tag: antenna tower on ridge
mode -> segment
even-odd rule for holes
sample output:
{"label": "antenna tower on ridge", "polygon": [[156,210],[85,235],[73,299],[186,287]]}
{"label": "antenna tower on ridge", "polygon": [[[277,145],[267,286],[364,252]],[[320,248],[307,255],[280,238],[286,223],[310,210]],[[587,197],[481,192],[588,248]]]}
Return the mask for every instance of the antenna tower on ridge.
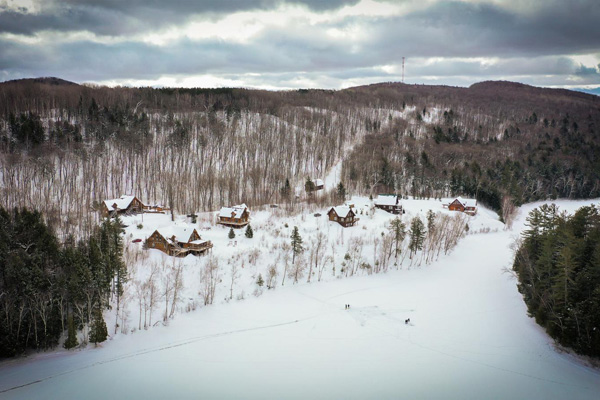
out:
{"label": "antenna tower on ridge", "polygon": [[405,63],[405,57],[402,57],[402,83],[404,83],[404,79]]}

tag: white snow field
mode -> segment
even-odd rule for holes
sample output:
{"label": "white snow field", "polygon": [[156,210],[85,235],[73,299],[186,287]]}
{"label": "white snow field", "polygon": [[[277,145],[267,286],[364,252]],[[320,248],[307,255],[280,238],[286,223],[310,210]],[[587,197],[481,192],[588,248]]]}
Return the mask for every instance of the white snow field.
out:
{"label": "white snow field", "polygon": [[[261,297],[248,296],[242,301],[217,301],[212,305],[177,315],[168,325],[116,336],[97,348],[92,346],[80,351],[59,350],[3,362],[0,366],[0,399],[15,399],[310,399],[598,399],[600,395],[600,371],[587,367],[575,357],[556,351],[551,340],[529,317],[513,276],[502,270],[512,264],[510,245],[523,227],[526,214],[537,204],[524,206],[512,231],[504,231],[492,213],[484,209],[469,223],[475,227],[480,224],[494,228],[492,233],[468,234],[452,252],[430,265],[341,279],[329,277],[328,281],[279,286],[276,290],[265,290]],[[200,232],[215,243],[214,251],[225,243],[226,229]],[[561,209],[571,211],[598,200],[582,202],[557,201]],[[426,202],[416,202],[405,205],[417,212],[424,209]],[[364,217],[357,226],[344,231],[366,234],[359,226],[368,220]],[[340,234],[332,226],[329,235]],[[137,325],[136,316],[130,324]]]}

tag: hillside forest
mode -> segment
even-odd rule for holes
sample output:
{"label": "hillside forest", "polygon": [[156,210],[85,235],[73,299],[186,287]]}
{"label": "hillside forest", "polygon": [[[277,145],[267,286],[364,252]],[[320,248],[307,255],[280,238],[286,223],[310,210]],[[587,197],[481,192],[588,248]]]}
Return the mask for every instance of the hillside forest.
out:
{"label": "hillside forest", "polygon": [[[121,297],[129,275],[123,258],[122,223],[118,220],[102,220],[98,211],[102,200],[132,193],[149,205],[167,205],[174,215],[187,215],[242,203],[257,208],[278,204],[279,213],[294,215],[301,207],[343,204],[347,194],[375,197],[378,193],[393,193],[422,200],[456,196],[472,197],[495,211],[508,223],[516,206],[530,201],[552,198],[600,198],[600,102],[597,96],[563,90],[543,89],[505,82],[486,82],[463,88],[386,83],[340,90],[305,90],[274,92],[244,89],[111,88],[76,84],[52,78],[6,82],[0,84],[0,256],[0,356],[12,356],[28,350],[54,347],[67,331],[64,347],[77,347],[77,331],[83,331],[83,341],[95,343],[105,340],[108,334],[102,311],[116,306],[115,334],[118,328]],[[598,291],[598,211],[590,207],[571,218],[544,208],[533,216],[514,264],[530,313],[560,342],[585,354],[598,356]],[[342,274],[385,272],[408,254],[410,265],[430,262],[449,251],[468,227],[467,220],[429,213],[426,224],[418,218],[403,222],[399,219],[371,237],[349,240]],[[308,261],[291,264],[312,269],[325,268],[324,235],[306,238]],[[304,189],[311,179],[324,179],[335,166],[340,167],[339,182],[319,196]],[[214,297],[219,260],[207,257],[201,276],[208,276],[204,299],[207,306]],[[165,303],[176,304],[181,271],[174,268],[164,276],[170,285]],[[140,328],[142,303],[148,291],[155,292],[152,281],[131,284],[139,291]],[[374,247],[372,264],[363,260],[361,250],[366,245]],[[328,262],[335,272],[336,258],[333,254]],[[298,268],[294,284],[304,272]]]}
{"label": "hillside forest", "polygon": [[[283,202],[293,205],[307,178],[322,178],[333,165],[343,160],[341,179],[348,193],[368,195],[395,193],[423,198],[435,198],[459,195],[475,198],[498,212],[529,201],[550,198],[591,198],[600,196],[600,175],[599,144],[600,102],[597,96],[563,90],[537,88],[508,82],[484,82],[465,88],[387,83],[335,91],[305,90],[274,92],[244,89],[109,88],[75,84],[54,78],[0,83],[0,201],[6,208],[25,207],[39,210],[62,237],[89,235],[99,220],[93,211],[101,200],[130,193],[150,203],[171,206],[177,214],[211,210],[245,201],[249,206]],[[297,192],[285,190],[286,179]]]}

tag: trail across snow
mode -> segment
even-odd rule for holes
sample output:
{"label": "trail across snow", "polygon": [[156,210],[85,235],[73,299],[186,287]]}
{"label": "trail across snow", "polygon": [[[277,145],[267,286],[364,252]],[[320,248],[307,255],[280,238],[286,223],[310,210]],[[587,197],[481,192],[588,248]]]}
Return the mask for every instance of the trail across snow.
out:
{"label": "trail across snow", "polygon": [[[468,235],[450,255],[429,266],[312,284],[288,285],[242,301],[218,304],[179,316],[167,326],[118,337],[97,348],[74,352],[58,351],[0,363],[0,399],[129,398],[159,399],[163,398],[338,399],[416,399],[597,399],[600,392],[600,372],[587,367],[571,356],[557,352],[546,334],[528,316],[514,277],[502,270],[512,263],[511,245],[527,215],[523,211],[513,231]],[[564,203],[569,210],[585,203]]]}

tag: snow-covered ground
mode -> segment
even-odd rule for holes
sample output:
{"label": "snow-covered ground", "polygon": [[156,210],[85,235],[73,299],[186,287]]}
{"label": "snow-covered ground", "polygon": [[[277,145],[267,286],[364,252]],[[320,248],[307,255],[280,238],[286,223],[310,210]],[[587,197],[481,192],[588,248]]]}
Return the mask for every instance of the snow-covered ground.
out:
{"label": "snow-covered ground", "polygon": [[[147,398],[302,398],[510,399],[597,399],[600,392],[600,372],[585,366],[574,357],[557,352],[548,336],[528,316],[514,277],[503,270],[512,264],[510,245],[523,227],[527,211],[540,204],[524,206],[512,231],[504,231],[493,212],[483,209],[469,221],[469,233],[450,254],[427,266],[391,269],[388,273],[335,278],[329,266],[323,282],[292,284],[289,278],[274,290],[266,290],[258,297],[249,294],[257,272],[262,272],[278,253],[278,243],[289,240],[290,229],[297,224],[306,244],[319,231],[326,234],[330,242],[328,253],[338,249],[335,257],[342,257],[353,237],[368,239],[379,233],[393,216],[379,210],[368,216],[369,200],[358,198],[352,200],[363,214],[357,226],[345,229],[320,217],[307,213],[292,217],[279,217],[270,210],[252,213],[255,238],[245,239],[241,230],[233,242],[227,238],[228,229],[212,226],[212,215],[202,216],[197,226],[202,237],[214,242],[213,255],[221,257],[223,280],[214,304],[188,313],[181,312],[167,324],[128,334],[120,334],[98,347],[71,352],[60,350],[0,363],[0,398]],[[144,221],[128,220],[128,238],[147,237],[158,225],[171,223],[167,216],[144,216]],[[186,269],[186,301],[197,301],[198,269],[207,257],[188,257],[183,259]],[[228,293],[227,274],[229,258],[246,263],[232,301],[223,300]],[[439,201],[405,200],[405,221],[430,209],[443,212]],[[154,249],[136,268],[140,280],[148,262],[172,262]],[[557,202],[567,212],[593,202]],[[256,247],[260,252],[255,265],[249,264],[247,255]],[[366,262],[373,251],[365,244],[364,255]],[[131,315],[131,327],[137,326],[137,316]],[[245,289],[245,300],[234,300]],[[153,319],[160,320],[158,311]]]}

